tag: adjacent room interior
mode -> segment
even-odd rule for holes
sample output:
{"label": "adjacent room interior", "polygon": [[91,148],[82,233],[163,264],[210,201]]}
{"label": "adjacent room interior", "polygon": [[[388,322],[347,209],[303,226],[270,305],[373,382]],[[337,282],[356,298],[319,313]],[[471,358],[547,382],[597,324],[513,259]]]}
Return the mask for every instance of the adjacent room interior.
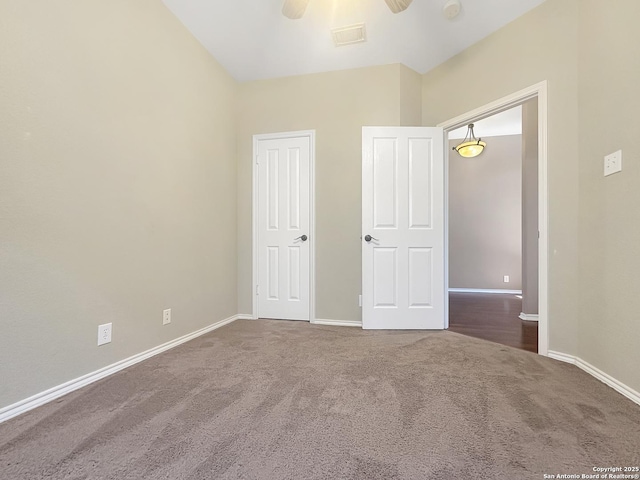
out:
{"label": "adjacent room interior", "polygon": [[[635,51],[639,42],[640,1],[524,0],[0,0],[0,478],[541,478],[545,474],[594,473],[594,466],[637,466],[640,440],[640,158],[636,146],[640,65]],[[497,151],[520,152],[520,208],[504,201],[501,217],[520,215],[520,240],[492,222],[501,252],[478,271],[491,276],[480,282],[467,278],[476,241],[454,254],[453,249],[472,235],[463,230],[476,220],[481,201],[449,204],[452,222],[457,214],[472,216],[450,228],[449,283],[436,267],[438,245],[404,245],[408,252],[438,275],[412,270],[398,280],[427,284],[437,277],[439,290],[410,290],[415,297],[392,296],[396,284],[385,275],[385,298],[379,310],[405,302],[408,311],[442,304],[442,329],[368,329],[365,252],[382,252],[382,269],[397,269],[405,259],[376,235],[395,226],[393,198],[414,198],[429,206],[429,197],[409,182],[427,178],[444,193],[444,163],[403,176],[402,190],[394,191],[396,178],[375,173],[392,170],[395,151],[385,139],[385,157],[362,155],[367,135],[385,137],[367,128],[393,129],[395,145],[410,145],[423,155],[447,146],[450,172],[466,175],[470,192]],[[310,131],[312,220],[309,232],[285,231],[297,248],[313,248],[308,321],[256,320],[255,171],[263,167],[255,155],[258,138]],[[444,136],[449,124],[523,91],[536,91],[538,120],[523,121],[520,143],[514,135],[484,136],[480,117],[474,133],[487,142],[486,152],[475,159],[456,159]],[[448,288],[523,291],[518,303],[499,307],[516,316],[521,328],[494,328],[479,339],[455,327],[455,297],[447,313]],[[444,209],[409,211],[410,230],[445,224]],[[376,203],[363,201],[371,185],[395,192],[382,216],[375,217]],[[526,142],[526,125],[546,125],[535,142]],[[546,281],[529,277],[531,262],[544,266]],[[526,213],[531,197],[538,196],[538,219]],[[520,346],[498,337],[497,330],[520,336]],[[372,204],[375,232],[362,229]],[[498,185],[489,191],[501,199],[507,192]],[[528,174],[545,181],[532,189]],[[281,199],[292,199],[298,190],[283,191]],[[522,119],[535,113],[523,103]],[[535,173],[526,159],[540,159]],[[450,195],[464,184],[450,181]]]}
{"label": "adjacent room interior", "polygon": [[[473,123],[473,129],[464,127],[448,132],[450,149],[448,174],[449,266],[449,329],[458,332],[538,353],[538,185],[537,151],[538,139],[537,101],[533,99],[517,106]],[[459,154],[456,149],[474,136],[484,147],[480,153],[474,152]]]}

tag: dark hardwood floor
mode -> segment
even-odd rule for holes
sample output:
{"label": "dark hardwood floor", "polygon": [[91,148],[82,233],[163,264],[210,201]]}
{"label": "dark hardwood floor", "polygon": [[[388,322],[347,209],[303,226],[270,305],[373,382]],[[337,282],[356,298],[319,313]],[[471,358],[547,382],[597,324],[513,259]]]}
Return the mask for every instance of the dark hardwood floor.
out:
{"label": "dark hardwood floor", "polygon": [[538,352],[538,341],[537,322],[522,321],[518,316],[521,312],[522,300],[514,295],[500,294],[460,293],[452,291],[449,295],[449,305],[450,309],[449,318],[450,323],[449,330],[470,336],[495,342],[533,352]]}

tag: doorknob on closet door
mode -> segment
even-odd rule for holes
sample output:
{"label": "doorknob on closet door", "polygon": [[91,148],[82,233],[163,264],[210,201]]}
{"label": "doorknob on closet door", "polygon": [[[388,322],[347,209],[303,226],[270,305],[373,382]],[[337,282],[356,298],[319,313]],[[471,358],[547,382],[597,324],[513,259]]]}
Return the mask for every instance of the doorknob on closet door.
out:
{"label": "doorknob on closet door", "polygon": [[301,235],[301,236],[294,239],[294,241],[297,240],[302,240],[303,242],[307,241],[308,238],[307,235]]}
{"label": "doorknob on closet door", "polygon": [[366,235],[364,238],[366,242],[371,242],[373,240],[377,241],[379,240],[375,238],[370,235]]}

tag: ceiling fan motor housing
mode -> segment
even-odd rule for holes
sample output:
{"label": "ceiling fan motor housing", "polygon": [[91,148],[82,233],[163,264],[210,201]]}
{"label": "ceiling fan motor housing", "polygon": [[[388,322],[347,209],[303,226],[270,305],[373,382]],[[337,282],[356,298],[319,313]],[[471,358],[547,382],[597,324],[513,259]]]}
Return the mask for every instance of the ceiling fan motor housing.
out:
{"label": "ceiling fan motor housing", "polygon": [[282,10],[283,15],[291,19],[300,19],[304,14],[308,4],[310,0],[285,0],[283,5]]}
{"label": "ceiling fan motor housing", "polygon": [[[284,0],[282,11],[283,15],[291,19],[300,19],[305,13],[309,0]],[[399,13],[407,9],[413,0],[384,0],[393,13]]]}

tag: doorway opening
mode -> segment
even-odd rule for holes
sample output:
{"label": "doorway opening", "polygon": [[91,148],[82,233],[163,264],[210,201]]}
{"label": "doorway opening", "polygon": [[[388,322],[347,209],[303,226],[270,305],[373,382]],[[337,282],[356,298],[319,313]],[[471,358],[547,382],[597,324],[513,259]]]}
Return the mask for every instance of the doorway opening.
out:
{"label": "doorway opening", "polygon": [[452,135],[451,145],[460,143],[456,130],[462,128],[465,133],[468,124],[475,123],[476,137],[482,137],[487,144],[484,154],[474,158],[462,158],[450,148],[445,150],[446,227],[445,284],[449,287],[446,294],[446,326],[451,330],[547,355],[548,349],[547,256],[548,231],[547,226],[546,81],[526,89],[441,124],[447,136]]}

